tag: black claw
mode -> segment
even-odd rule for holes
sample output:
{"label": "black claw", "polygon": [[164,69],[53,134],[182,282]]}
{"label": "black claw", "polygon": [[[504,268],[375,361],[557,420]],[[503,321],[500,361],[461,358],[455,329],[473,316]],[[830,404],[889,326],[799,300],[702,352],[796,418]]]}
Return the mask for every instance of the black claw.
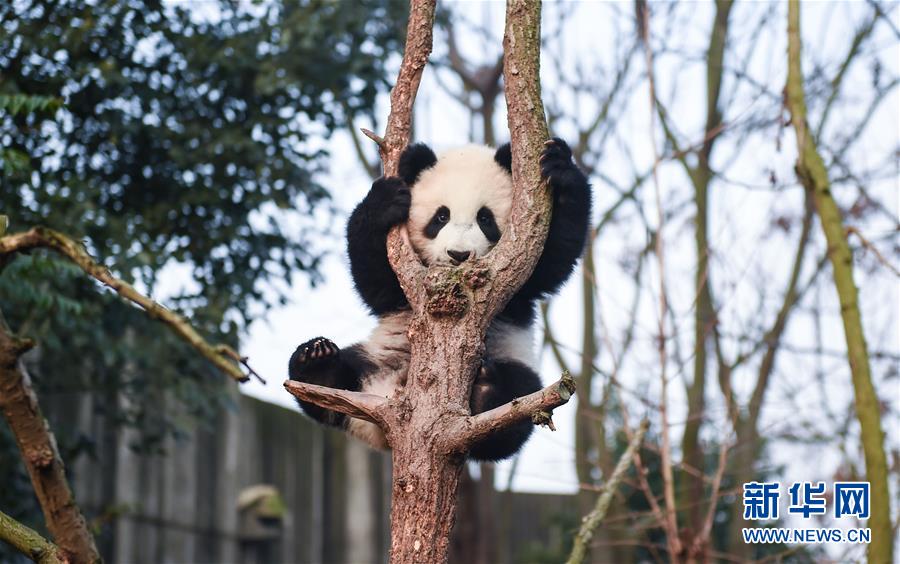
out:
{"label": "black claw", "polygon": [[339,353],[340,349],[331,341],[323,337],[318,337],[298,346],[292,359],[292,363],[298,368],[304,368],[311,364],[327,360],[333,358]]}

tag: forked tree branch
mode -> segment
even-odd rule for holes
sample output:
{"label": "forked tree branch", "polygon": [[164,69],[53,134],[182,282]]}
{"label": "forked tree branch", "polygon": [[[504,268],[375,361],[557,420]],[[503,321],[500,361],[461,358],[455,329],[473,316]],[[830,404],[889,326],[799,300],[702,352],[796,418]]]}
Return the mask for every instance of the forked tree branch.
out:
{"label": "forked tree branch", "polygon": [[333,411],[381,425],[385,425],[384,411],[388,408],[388,398],[368,393],[356,392],[304,383],[292,380],[288,380],[283,384],[287,391],[299,399]]}
{"label": "forked tree branch", "polygon": [[[64,560],[76,563],[91,563],[101,561],[93,539],[66,480],[64,466],[58,451],[56,441],[43,416],[27,372],[20,358],[34,344],[28,341],[15,338],[0,325],[0,408],[14,436],[43,513],[47,527],[64,556]],[[0,530],[9,524],[4,520],[0,524]],[[11,533],[3,532],[4,537]]]}
{"label": "forked tree branch", "polygon": [[33,561],[39,564],[63,564],[66,560],[57,547],[45,539],[34,530],[20,523],[0,510],[0,539],[6,542]]}
{"label": "forked tree branch", "polygon": [[0,238],[0,257],[40,248],[51,249],[65,256],[78,266],[87,274],[112,289],[123,298],[141,307],[150,317],[158,319],[167,325],[179,336],[230,377],[240,382],[246,382],[250,377],[241,371],[238,363],[243,364],[250,374],[263,381],[255,372],[246,365],[246,360],[230,347],[224,344],[211,345],[181,316],[138,292],[135,288],[126,282],[113,276],[107,268],[97,263],[78,242],[60,232],[44,227],[35,227],[25,232],[11,234]]}
{"label": "forked tree branch", "polygon": [[559,380],[543,389],[490,410],[458,420],[446,429],[446,446],[447,452],[459,453],[468,451],[473,445],[498,430],[529,418],[537,425],[546,425],[555,430],[551,417],[552,410],[568,402],[576,388],[575,380],[566,372]]}
{"label": "forked tree branch", "polygon": [[[545,142],[549,137],[540,94],[539,68],[540,50],[540,2],[511,0],[507,4],[507,21],[504,39],[504,74],[509,126],[513,148],[512,176],[515,189],[508,230],[489,256],[464,265],[462,277],[472,292],[469,314],[481,318],[484,328],[532,272],[542,249],[549,225],[551,204],[549,191],[541,176],[539,160]],[[413,101],[431,50],[434,0],[412,0],[407,41],[397,81],[391,93],[391,110],[384,138],[367,129],[362,132],[379,146],[385,175],[396,174],[399,155],[409,142]],[[566,378],[544,390],[479,415],[459,420],[454,426],[464,434],[447,441],[452,451],[472,445],[476,438],[525,418],[535,416],[565,403],[575,390]],[[446,273],[435,272],[435,276],[426,276],[426,269],[412,248],[402,228],[395,228],[388,235],[388,257],[414,313],[421,312],[434,286],[443,282]],[[287,382],[284,386],[294,395],[322,407],[387,426],[388,418],[373,418],[372,398],[360,393],[305,387]],[[547,415],[545,423],[553,424]]]}

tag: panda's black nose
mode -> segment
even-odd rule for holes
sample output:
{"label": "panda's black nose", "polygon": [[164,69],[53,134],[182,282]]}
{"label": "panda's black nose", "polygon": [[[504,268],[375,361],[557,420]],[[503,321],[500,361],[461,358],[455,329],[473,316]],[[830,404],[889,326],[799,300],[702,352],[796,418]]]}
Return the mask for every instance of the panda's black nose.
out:
{"label": "panda's black nose", "polygon": [[462,251],[448,250],[447,253],[456,263],[461,263],[468,259],[471,254],[471,251]]}

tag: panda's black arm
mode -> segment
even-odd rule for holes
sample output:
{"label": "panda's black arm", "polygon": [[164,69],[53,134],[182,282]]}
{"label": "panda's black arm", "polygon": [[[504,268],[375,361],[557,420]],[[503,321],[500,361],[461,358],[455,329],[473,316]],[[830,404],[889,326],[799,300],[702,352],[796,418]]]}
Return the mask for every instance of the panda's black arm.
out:
{"label": "panda's black arm", "polygon": [[591,189],[586,177],[573,162],[568,146],[559,140],[547,147],[542,164],[543,176],[548,179],[553,193],[553,206],[550,225],[542,253],[532,274],[515,297],[520,299],[533,300],[555,292],[567,280],[584,249],[589,225],[591,205]]}
{"label": "panda's black arm", "polygon": [[348,252],[353,281],[361,297],[375,315],[381,315],[408,308],[408,303],[388,259],[387,252],[387,235],[391,227],[405,222],[408,216],[410,201],[410,191],[401,179],[392,177],[375,180],[368,194],[352,213],[347,228]]}

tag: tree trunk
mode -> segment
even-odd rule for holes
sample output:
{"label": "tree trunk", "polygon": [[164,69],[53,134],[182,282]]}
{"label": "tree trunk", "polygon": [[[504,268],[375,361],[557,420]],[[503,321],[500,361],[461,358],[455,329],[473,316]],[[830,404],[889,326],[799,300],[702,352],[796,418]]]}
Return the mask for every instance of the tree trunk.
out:
{"label": "tree trunk", "polygon": [[64,465],[59,454],[55,438],[43,416],[28,374],[20,357],[31,346],[30,342],[15,339],[0,323],[0,407],[15,438],[45,518],[46,525],[65,560],[74,564],[100,562],[100,558],[90,532],[66,480]]}
{"label": "tree trunk", "polygon": [[868,561],[874,563],[892,563],[894,537],[890,517],[890,493],[881,417],[881,406],[871,378],[869,360],[858,304],[858,291],[853,278],[852,256],[840,211],[833,197],[827,170],[808,126],[801,62],[800,8],[798,0],[790,0],[788,14],[788,76],[786,88],[786,100],[795,132],[798,150],[797,171],[802,183],[813,195],[817,212],[827,241],[835,286],[839,302],[845,337],[866,468],[866,476],[871,485],[871,515],[868,524],[872,532],[872,540],[868,548]]}

